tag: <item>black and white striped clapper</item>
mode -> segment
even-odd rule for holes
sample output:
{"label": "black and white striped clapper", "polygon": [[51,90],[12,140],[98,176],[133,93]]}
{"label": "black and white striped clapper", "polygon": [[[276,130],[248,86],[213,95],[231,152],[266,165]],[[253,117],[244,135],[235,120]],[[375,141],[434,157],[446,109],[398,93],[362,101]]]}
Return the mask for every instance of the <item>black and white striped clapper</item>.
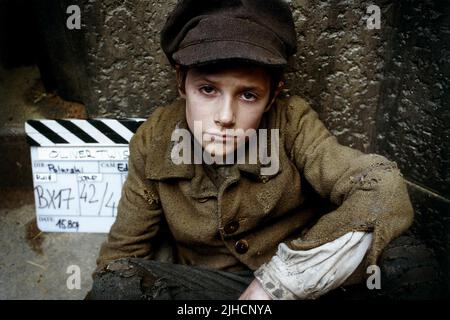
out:
{"label": "black and white striped clapper", "polygon": [[65,146],[74,145],[78,146],[95,145],[128,145],[131,138],[138,128],[145,120],[140,118],[118,120],[116,119],[89,119],[85,120],[81,119],[41,120],[28,120],[25,124],[26,137],[30,146]]}

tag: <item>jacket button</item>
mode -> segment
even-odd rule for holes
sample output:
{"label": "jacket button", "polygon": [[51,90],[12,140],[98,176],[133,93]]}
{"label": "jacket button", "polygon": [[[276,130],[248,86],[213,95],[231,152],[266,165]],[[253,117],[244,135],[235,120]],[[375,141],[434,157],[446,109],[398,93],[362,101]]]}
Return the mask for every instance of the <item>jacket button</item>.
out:
{"label": "jacket button", "polygon": [[240,225],[238,221],[234,220],[225,225],[224,230],[226,234],[231,234],[237,231]]}
{"label": "jacket button", "polygon": [[242,254],[246,253],[248,250],[249,246],[247,241],[242,239],[235,243],[235,249],[237,253]]}

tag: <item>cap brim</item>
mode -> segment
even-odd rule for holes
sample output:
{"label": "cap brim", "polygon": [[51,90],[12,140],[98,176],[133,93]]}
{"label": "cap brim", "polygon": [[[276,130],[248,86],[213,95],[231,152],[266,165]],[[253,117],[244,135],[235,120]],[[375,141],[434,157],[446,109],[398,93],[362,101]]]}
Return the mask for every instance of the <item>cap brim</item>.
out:
{"label": "cap brim", "polygon": [[287,65],[287,62],[285,58],[262,47],[247,42],[218,40],[192,44],[180,49],[172,55],[173,60],[177,63],[184,66],[192,66],[201,65],[218,61],[227,60],[241,60],[255,62],[253,63],[277,67],[282,67]]}

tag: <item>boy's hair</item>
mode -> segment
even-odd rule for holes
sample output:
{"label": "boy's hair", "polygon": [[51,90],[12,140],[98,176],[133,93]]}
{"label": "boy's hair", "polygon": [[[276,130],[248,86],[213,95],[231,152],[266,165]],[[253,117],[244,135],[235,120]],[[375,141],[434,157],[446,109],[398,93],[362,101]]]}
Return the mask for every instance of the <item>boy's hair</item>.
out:
{"label": "boy's hair", "polygon": [[190,67],[177,65],[177,69],[179,72],[177,82],[178,80],[178,87],[184,94],[185,90],[185,84],[187,73],[189,69],[194,68],[202,72],[209,73],[214,73],[218,72],[235,67],[253,65],[262,67],[268,74],[270,79],[270,90],[269,101],[271,101],[275,94],[276,90],[279,86],[280,82],[284,82],[284,68],[276,67],[271,67],[264,65],[256,64],[253,62],[249,62],[236,60],[234,61],[222,61],[214,62],[202,65]]}

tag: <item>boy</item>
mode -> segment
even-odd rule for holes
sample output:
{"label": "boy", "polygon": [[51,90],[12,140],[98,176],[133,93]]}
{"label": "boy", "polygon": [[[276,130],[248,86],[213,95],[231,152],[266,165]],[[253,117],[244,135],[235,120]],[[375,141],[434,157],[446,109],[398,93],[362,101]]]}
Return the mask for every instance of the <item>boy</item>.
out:
{"label": "boy", "polygon": [[[367,266],[376,263],[383,248],[412,224],[413,212],[403,179],[395,164],[378,155],[367,155],[339,144],[304,100],[298,97],[280,97],[283,84],[282,70],[296,50],[296,34],[290,9],[284,1],[229,0],[219,1],[181,0],[168,18],[161,35],[161,46],[176,70],[179,92],[183,100],[156,110],[140,128],[130,143],[129,175],[123,189],[116,222],[112,227],[107,242],[102,246],[90,298],[163,299],[305,299],[316,298],[341,285],[359,281]],[[157,248],[162,238],[172,239],[173,264],[155,261]],[[334,205],[331,212],[322,215],[325,198]],[[191,133],[180,142],[177,138],[180,131]],[[255,144],[248,132],[257,132]],[[276,170],[266,170],[269,163]],[[249,161],[255,154],[257,161]]]}

